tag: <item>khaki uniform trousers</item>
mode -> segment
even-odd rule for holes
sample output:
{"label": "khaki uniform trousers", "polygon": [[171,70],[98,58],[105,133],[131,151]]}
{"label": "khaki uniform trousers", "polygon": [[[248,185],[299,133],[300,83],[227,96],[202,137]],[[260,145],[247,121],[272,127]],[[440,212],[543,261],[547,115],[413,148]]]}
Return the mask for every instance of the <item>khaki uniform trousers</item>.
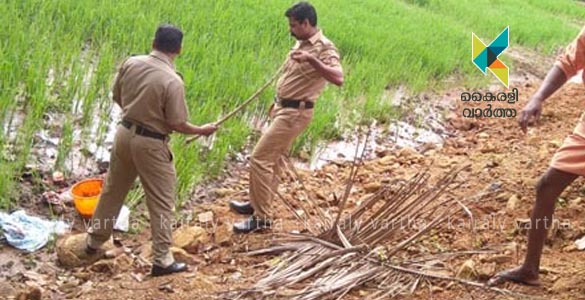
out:
{"label": "khaki uniform trousers", "polygon": [[92,219],[91,226],[88,230],[88,245],[93,248],[98,248],[110,238],[116,220],[124,201],[136,178],[139,177],[146,196],[146,204],[149,212],[151,229],[152,241],[153,264],[163,267],[167,267],[173,263],[174,259],[169,250],[172,243],[172,232],[176,177],[176,173],[172,158],[172,153],[168,145],[168,140],[164,141],[136,134],[134,125],[129,129],[119,124],[117,130],[111,155],[110,167],[102,193]]}
{"label": "khaki uniform trousers", "polygon": [[283,108],[277,105],[273,112],[273,120],[267,131],[262,136],[254,149],[251,157],[250,184],[249,188],[250,202],[255,211],[254,215],[260,218],[271,218],[271,206],[274,193],[277,189],[280,182],[280,175],[284,166],[283,156],[287,155],[292,144],[295,139],[308,125],[312,119],[313,113],[313,109],[305,109],[303,104],[300,108]]}

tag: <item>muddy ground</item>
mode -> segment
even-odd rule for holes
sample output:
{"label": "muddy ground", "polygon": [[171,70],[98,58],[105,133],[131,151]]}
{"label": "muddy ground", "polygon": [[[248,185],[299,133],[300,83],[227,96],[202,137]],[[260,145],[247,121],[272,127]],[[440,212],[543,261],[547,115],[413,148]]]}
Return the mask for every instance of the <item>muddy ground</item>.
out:
{"label": "muddy ground", "polygon": [[[459,101],[461,89],[416,98],[433,103],[441,110],[444,141],[443,145],[424,144],[414,148],[400,148],[382,131],[376,138],[376,149],[371,149],[373,158],[363,163],[350,196],[349,210],[360,205],[359,200],[393,179],[407,179],[421,170],[428,170],[436,179],[453,167],[467,164],[471,167],[460,174],[461,187],[455,194],[462,199],[475,199],[468,204],[474,220],[463,214],[455,214],[453,227],[424,237],[407,251],[413,255],[429,252],[491,250],[490,254],[472,254],[444,260],[445,276],[463,276],[460,271],[463,265],[473,265],[465,278],[484,283],[495,272],[520,264],[525,252],[525,230],[517,226],[529,217],[534,199],[534,187],[540,175],[546,171],[552,155],[575,125],[582,111],[585,89],[582,84],[569,84],[546,102],[541,123],[524,134],[520,131],[515,118],[492,118],[466,119],[461,117],[462,109],[473,105]],[[55,299],[214,299],[219,292],[250,287],[278,260],[273,256],[247,256],[245,252],[268,246],[283,233],[303,230],[281,202],[276,201],[277,226],[272,230],[248,235],[233,235],[230,230],[232,223],[243,218],[228,210],[229,199],[247,200],[248,169],[244,153],[231,161],[220,178],[196,188],[185,210],[180,213],[181,226],[177,232],[192,232],[175,240],[185,250],[175,249],[176,257],[191,264],[190,272],[157,278],[149,278],[149,231],[142,203],[132,215],[130,233],[116,233],[116,240],[132,251],[114,258],[102,260],[88,267],[67,269],[58,264],[54,242],[32,255],[16,251],[4,243],[0,244],[0,299]],[[530,287],[508,284],[502,286],[514,291],[547,299],[585,299],[585,251],[577,250],[574,241],[585,235],[585,190],[582,179],[578,179],[559,199],[555,216],[560,221],[545,246],[541,269],[542,287]],[[352,163],[338,157],[318,170],[296,169],[307,190],[286,177],[279,191],[286,197],[303,197],[335,206],[333,194],[341,195]],[[432,281],[433,287],[420,288],[411,295],[398,296],[401,299],[493,299],[495,294],[443,281]],[[41,200],[41,192],[56,188],[49,183],[33,186],[25,181],[22,188],[28,191],[25,208],[37,214],[50,215],[49,209]],[[537,87],[538,81],[528,76],[517,81],[520,102],[505,107],[520,110]],[[58,212],[75,222],[74,232],[83,232],[83,223],[70,205]],[[349,293],[344,299],[361,299],[373,292],[370,286]],[[187,231],[195,225],[200,227],[194,231]],[[509,298],[495,295],[499,300]]]}

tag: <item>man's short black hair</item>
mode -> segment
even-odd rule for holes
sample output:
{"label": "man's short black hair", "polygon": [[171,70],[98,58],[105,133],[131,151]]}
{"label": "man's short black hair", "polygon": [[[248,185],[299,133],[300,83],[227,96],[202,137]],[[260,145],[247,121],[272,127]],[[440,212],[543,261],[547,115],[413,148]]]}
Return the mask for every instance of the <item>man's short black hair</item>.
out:
{"label": "man's short black hair", "polygon": [[305,20],[309,21],[310,25],[315,26],[317,25],[317,14],[315,9],[310,3],[306,2],[299,2],[291,7],[285,12],[285,16],[290,18],[290,17],[294,18],[297,22],[302,22]]}
{"label": "man's short black hair", "polygon": [[178,53],[181,47],[182,43],[183,34],[181,30],[173,25],[167,24],[163,24],[158,27],[156,33],[155,32],[154,47],[155,49],[166,53]]}

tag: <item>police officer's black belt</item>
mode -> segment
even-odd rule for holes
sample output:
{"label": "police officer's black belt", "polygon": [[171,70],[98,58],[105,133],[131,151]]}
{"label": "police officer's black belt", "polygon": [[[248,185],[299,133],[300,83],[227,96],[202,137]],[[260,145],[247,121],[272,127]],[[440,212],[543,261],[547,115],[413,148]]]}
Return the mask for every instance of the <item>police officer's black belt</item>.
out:
{"label": "police officer's black belt", "polygon": [[309,101],[296,100],[292,99],[278,99],[278,103],[281,104],[279,105],[285,108],[298,108],[301,106],[301,102],[304,102],[305,104],[305,109],[311,109],[314,107],[314,103]]}
{"label": "police officer's black belt", "polygon": [[123,120],[122,120],[121,124],[128,129],[131,129],[132,125],[136,126],[135,127],[135,133],[142,136],[153,138],[161,140],[166,140],[167,136],[147,129],[137,124],[134,124],[130,121],[129,121],[125,119]]}

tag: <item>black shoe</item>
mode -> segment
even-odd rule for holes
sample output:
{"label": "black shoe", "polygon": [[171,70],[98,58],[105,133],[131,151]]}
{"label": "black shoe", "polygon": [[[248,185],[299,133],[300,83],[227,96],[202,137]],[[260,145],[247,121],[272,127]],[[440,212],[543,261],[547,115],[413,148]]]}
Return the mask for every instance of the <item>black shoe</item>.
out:
{"label": "black shoe", "polygon": [[247,233],[263,229],[271,228],[272,221],[268,219],[255,217],[256,216],[251,216],[251,217],[243,221],[233,224],[233,231],[236,233]]}
{"label": "black shoe", "polygon": [[241,202],[233,200],[229,203],[230,208],[234,210],[236,212],[240,214],[247,215],[252,215],[254,212],[254,210],[250,203],[251,202]]}
{"label": "black shoe", "polygon": [[152,266],[151,275],[154,276],[161,276],[185,271],[188,269],[187,265],[184,263],[173,262],[171,265],[165,268],[155,265]]}

